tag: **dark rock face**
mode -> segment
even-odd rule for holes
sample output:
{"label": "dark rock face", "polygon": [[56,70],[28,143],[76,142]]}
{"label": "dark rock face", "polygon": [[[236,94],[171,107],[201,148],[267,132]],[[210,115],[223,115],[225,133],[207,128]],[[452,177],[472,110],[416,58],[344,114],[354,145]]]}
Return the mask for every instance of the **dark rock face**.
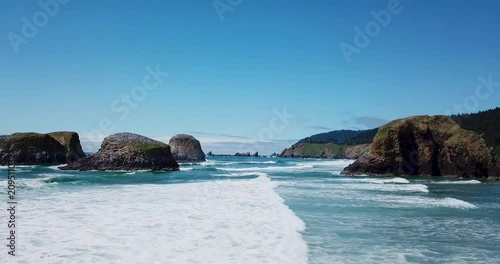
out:
{"label": "dark rock face", "polygon": [[213,156],[215,155],[211,152],[213,151],[209,151],[206,155],[207,156]]}
{"label": "dark rock face", "polygon": [[4,136],[0,137],[0,164],[4,165],[8,163],[8,154],[16,156],[16,164],[21,165],[47,165],[62,164],[76,160],[86,156],[81,149],[81,147],[78,134],[74,132],[57,132],[62,137],[66,137],[73,140],[69,140],[68,144],[63,144],[59,141],[49,134],[29,133],[18,133],[8,136]]}
{"label": "dark rock face", "polygon": [[105,138],[98,152],[90,156],[75,161],[59,169],[66,170],[79,170],[83,171],[94,170],[140,170],[167,171],[178,170],[179,166],[172,156],[169,145],[140,135],[129,133],[118,133]]}
{"label": "dark rock face", "polygon": [[189,162],[202,162],[206,161],[205,156],[200,143],[197,139],[192,136],[184,134],[180,134],[171,138],[169,142],[172,152],[172,154],[175,160],[180,163]]}
{"label": "dark rock face", "polygon": [[257,152],[256,152],[252,154],[250,152],[242,153],[237,152],[237,153],[234,154],[234,156],[243,157],[259,157],[259,153]]}
{"label": "dark rock face", "polygon": [[486,178],[495,172],[495,160],[492,151],[478,134],[463,129],[450,118],[445,116],[416,116],[403,119],[395,120],[380,128],[371,145],[370,154],[361,158],[343,170],[342,174],[357,175],[361,174],[376,175],[411,175],[467,177]]}
{"label": "dark rock face", "polygon": [[56,140],[67,149],[67,153],[68,151],[66,160],[67,162],[71,162],[79,159],[86,156],[81,146],[80,140],[78,134],[74,132],[54,132],[47,134]]}
{"label": "dark rock face", "polygon": [[234,154],[234,156],[243,157],[249,157],[251,156],[250,152],[242,153],[241,153],[238,152]]}
{"label": "dark rock face", "polygon": [[352,145],[350,146],[340,145],[329,143],[302,143],[293,145],[289,148],[285,148],[279,156],[281,157],[298,158],[309,158],[332,159],[356,159],[368,153],[370,148],[370,144]]}

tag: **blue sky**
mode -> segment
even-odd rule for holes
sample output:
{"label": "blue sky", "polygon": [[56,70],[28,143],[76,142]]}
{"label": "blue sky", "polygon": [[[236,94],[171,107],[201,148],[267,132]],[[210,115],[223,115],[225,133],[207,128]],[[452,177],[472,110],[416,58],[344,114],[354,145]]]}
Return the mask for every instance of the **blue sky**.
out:
{"label": "blue sky", "polygon": [[[79,132],[83,140],[91,141],[89,134],[107,135],[111,133],[127,131],[166,140],[177,133],[190,133],[200,138],[206,151],[233,152],[237,149],[259,150],[265,153],[276,151],[296,140],[313,134],[335,129],[361,129],[373,127],[392,119],[419,114],[442,114],[459,111],[472,112],[500,106],[499,91],[482,89],[479,98],[476,94],[480,76],[500,83],[500,2],[496,1],[379,1],[316,1],[294,0],[283,1],[245,0],[234,6],[238,1],[220,0],[216,6],[230,8],[220,18],[213,1],[197,0],[169,1],[92,1],[72,0],[65,4],[57,4],[58,8],[45,22],[38,12],[46,12],[37,1],[6,0],[0,3],[0,57],[1,101],[3,112],[0,134],[8,134],[18,131],[48,132],[58,130],[71,130]],[[399,12],[391,14],[391,20],[370,38],[369,44],[361,48],[355,46],[356,26],[365,33],[366,25],[375,20],[372,14],[386,11],[390,5],[397,5]],[[156,87],[128,105],[117,100],[132,93],[149,73],[147,67],[169,73]],[[32,24],[34,17],[40,19],[35,36],[23,36],[24,16]],[[361,52],[352,54],[348,63],[340,46],[342,42],[355,47]],[[292,119],[288,122],[271,125],[277,113],[285,110]],[[101,122],[105,122],[106,132],[101,129]],[[126,118],[122,107],[128,107]],[[56,0],[42,0],[44,4]]]}

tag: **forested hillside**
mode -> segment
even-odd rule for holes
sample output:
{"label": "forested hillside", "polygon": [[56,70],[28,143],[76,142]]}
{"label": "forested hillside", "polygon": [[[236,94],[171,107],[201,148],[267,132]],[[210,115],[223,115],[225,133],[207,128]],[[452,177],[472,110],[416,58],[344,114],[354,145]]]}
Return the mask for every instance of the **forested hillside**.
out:
{"label": "forested hillside", "polygon": [[486,141],[489,146],[493,147],[496,154],[497,160],[500,160],[500,107],[497,108],[476,113],[470,114],[453,115],[450,117],[462,127],[462,128],[476,132],[481,135]]}
{"label": "forested hillside", "polygon": [[332,143],[342,145],[350,145],[367,144],[371,143],[374,137],[378,130],[378,128],[373,129],[365,130],[338,130],[325,133],[318,134],[302,139],[295,144],[308,143]]}
{"label": "forested hillside", "polygon": [[363,155],[369,151],[370,144],[378,130],[378,128],[365,130],[338,130],[314,135],[303,139],[299,141],[291,147],[286,149],[281,153],[281,157],[319,158],[323,158],[356,159]]}

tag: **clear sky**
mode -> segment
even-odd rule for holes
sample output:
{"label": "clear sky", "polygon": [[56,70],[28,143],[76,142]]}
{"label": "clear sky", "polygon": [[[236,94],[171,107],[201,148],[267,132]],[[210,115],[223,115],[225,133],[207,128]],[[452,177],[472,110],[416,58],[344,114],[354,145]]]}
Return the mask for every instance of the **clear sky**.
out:
{"label": "clear sky", "polygon": [[[0,68],[2,117],[0,125],[0,135],[21,131],[49,132],[59,130],[78,131],[84,141],[97,141],[92,134],[103,136],[117,132],[128,131],[165,140],[178,133],[190,133],[200,138],[206,151],[234,153],[238,149],[259,150],[265,153],[276,151],[296,140],[313,134],[335,129],[361,129],[375,127],[391,119],[420,114],[444,114],[454,112],[474,112],[500,106],[500,84],[477,91],[480,76],[500,83],[500,1],[485,1],[393,1],[219,0],[158,0],[140,1],[42,0],[48,7],[44,8],[36,1],[5,0],[0,2]],[[342,45],[357,49],[347,59]],[[146,67],[170,74],[151,74]],[[158,86],[147,91],[143,85],[144,78],[149,86]],[[266,146],[252,144],[259,141],[268,142]],[[357,36],[356,27],[362,31],[363,37]],[[378,22],[372,13],[381,14]],[[391,14],[390,22],[384,14]],[[241,147],[241,143],[252,143]]]}

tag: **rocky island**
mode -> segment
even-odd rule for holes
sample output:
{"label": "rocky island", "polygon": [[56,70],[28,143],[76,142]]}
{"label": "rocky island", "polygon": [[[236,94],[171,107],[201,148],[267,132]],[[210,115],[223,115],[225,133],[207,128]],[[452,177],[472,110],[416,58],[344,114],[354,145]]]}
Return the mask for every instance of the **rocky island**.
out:
{"label": "rocky island", "polygon": [[250,152],[242,153],[238,152],[234,154],[234,156],[239,157],[259,157],[259,154],[260,153],[256,152],[252,154]]}
{"label": "rocky island", "polygon": [[496,176],[498,170],[492,149],[479,134],[462,128],[448,116],[417,116],[395,120],[379,128],[370,148],[370,153],[360,158],[342,171],[342,174],[353,175],[365,174],[370,175],[396,175],[451,176],[467,178],[471,177],[480,178],[486,178],[490,176]]}
{"label": "rocky island", "polygon": [[174,159],[179,163],[192,162],[202,162],[206,161],[205,156],[200,143],[197,139],[190,135],[183,134],[179,134],[171,138],[169,142]]}
{"label": "rocky island", "polygon": [[151,139],[140,135],[129,133],[120,133],[106,137],[97,153],[68,164],[60,169],[65,170],[78,170],[82,171],[95,170],[140,170],[163,171],[169,171],[178,170],[179,166],[172,155],[170,146],[162,142]]}
{"label": "rocky island", "polygon": [[80,144],[79,135],[74,132],[54,132],[49,134],[31,133],[17,133],[7,136],[0,136],[0,165],[6,165],[8,161],[8,155],[15,155],[16,164],[21,165],[47,165],[62,164],[75,161],[86,156]]}
{"label": "rocky island", "polygon": [[70,162],[86,156],[86,155],[83,150],[80,142],[79,135],[75,132],[54,132],[47,134],[50,136],[55,139],[62,145],[66,148],[68,154],[67,162]]}

